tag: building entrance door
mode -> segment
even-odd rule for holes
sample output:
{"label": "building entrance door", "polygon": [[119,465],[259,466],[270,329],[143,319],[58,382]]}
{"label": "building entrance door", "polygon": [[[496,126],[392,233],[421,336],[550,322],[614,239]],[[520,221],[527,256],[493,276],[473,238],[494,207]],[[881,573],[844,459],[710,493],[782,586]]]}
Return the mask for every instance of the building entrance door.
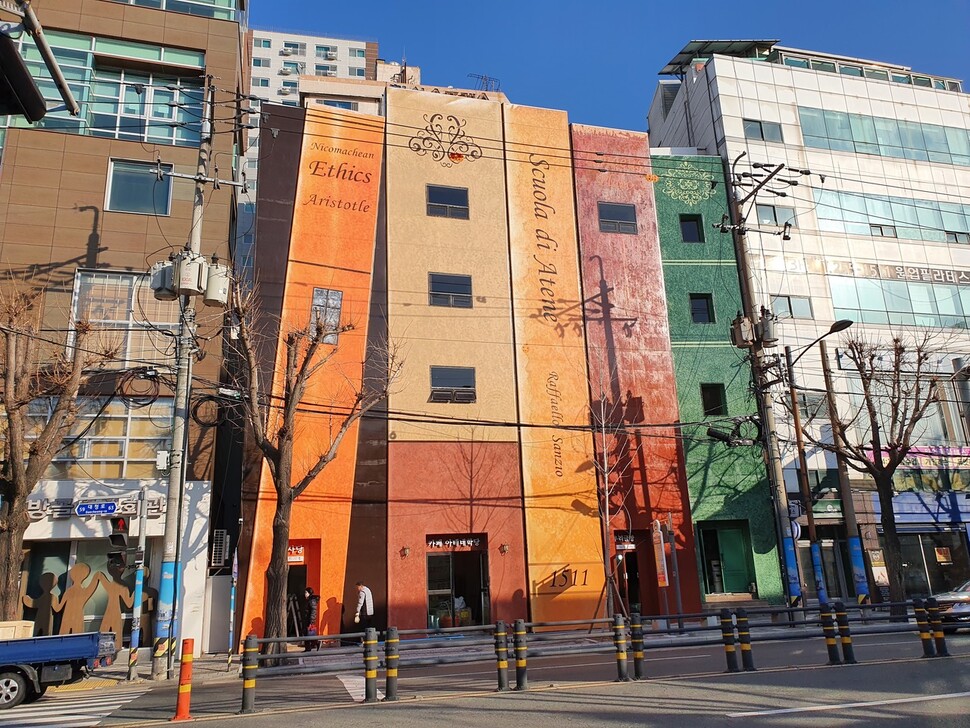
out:
{"label": "building entrance door", "polygon": [[711,523],[698,524],[704,572],[705,585],[707,593],[748,593],[750,586],[754,581],[750,553],[747,525],[739,522]]}
{"label": "building entrance door", "polygon": [[488,559],[486,551],[454,551],[443,553],[431,553],[427,558],[429,627],[480,625],[490,623],[490,598],[488,578]]}

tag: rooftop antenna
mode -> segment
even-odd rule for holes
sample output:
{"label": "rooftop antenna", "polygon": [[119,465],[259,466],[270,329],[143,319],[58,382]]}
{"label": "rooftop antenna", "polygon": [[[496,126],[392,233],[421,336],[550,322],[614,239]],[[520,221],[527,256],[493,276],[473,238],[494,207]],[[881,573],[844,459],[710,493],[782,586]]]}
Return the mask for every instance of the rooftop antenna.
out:
{"label": "rooftop antenna", "polygon": [[469,73],[467,77],[476,79],[478,82],[477,90],[488,92],[496,92],[500,90],[500,80],[483,74]]}

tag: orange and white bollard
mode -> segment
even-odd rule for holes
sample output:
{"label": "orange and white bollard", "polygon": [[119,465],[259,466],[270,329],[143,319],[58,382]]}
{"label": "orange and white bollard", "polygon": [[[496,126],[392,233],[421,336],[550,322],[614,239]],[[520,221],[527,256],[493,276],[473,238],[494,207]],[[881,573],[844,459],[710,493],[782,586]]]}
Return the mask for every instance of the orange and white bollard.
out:
{"label": "orange and white bollard", "polygon": [[188,638],[183,640],[179,677],[179,682],[176,712],[171,721],[191,720],[190,712],[191,692],[191,683],[193,663],[194,640]]}

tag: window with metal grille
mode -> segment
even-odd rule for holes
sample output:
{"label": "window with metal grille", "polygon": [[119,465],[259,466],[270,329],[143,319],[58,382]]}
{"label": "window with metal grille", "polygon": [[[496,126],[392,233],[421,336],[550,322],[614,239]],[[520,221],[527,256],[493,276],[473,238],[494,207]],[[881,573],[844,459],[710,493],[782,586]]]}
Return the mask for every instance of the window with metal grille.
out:
{"label": "window with metal grille", "polygon": [[599,228],[601,232],[632,234],[637,234],[637,221],[635,205],[631,204],[611,203],[599,201],[598,204]]}
{"label": "window with metal grille", "polygon": [[429,273],[429,304],[435,306],[469,308],[473,307],[472,292],[472,277],[468,275]]}
{"label": "window with metal grille", "polygon": [[473,403],[477,400],[475,368],[471,367],[430,366],[431,382],[431,393],[428,401],[442,403]]}
{"label": "window with metal grille", "polygon": [[459,219],[469,219],[469,197],[467,188],[427,185],[426,189],[427,199],[427,216],[445,217]]}

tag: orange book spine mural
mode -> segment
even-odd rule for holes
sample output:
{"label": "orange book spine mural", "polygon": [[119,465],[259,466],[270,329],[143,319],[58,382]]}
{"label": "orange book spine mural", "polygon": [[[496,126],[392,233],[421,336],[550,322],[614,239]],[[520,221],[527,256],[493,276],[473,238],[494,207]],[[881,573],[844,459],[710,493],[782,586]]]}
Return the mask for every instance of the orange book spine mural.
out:
{"label": "orange book spine mural", "polygon": [[589,426],[587,371],[571,165],[564,151],[571,147],[565,112],[507,105],[505,112],[509,228],[518,392],[521,422],[545,427],[522,427],[520,432],[530,595],[533,621],[584,619],[605,614],[603,538],[599,509],[591,432],[581,429]]}
{"label": "orange book spine mural", "polygon": [[[323,354],[333,354],[325,367],[309,382],[298,421],[293,467],[294,479],[299,479],[329,446],[348,406],[352,404],[363,377],[384,139],[383,118],[329,109],[323,111],[307,110],[289,247],[273,391],[278,397],[282,391],[281,373],[285,363],[284,339],[289,332],[305,328],[320,315],[328,325],[353,326],[327,342]],[[353,489],[358,432],[356,424],[348,430],[335,459],[294,503],[290,533],[291,549],[306,570],[306,583],[320,595],[324,608],[320,633],[339,633]],[[275,494],[268,468],[263,464],[243,619],[243,633],[261,633],[265,593],[265,573],[271,550]]]}

